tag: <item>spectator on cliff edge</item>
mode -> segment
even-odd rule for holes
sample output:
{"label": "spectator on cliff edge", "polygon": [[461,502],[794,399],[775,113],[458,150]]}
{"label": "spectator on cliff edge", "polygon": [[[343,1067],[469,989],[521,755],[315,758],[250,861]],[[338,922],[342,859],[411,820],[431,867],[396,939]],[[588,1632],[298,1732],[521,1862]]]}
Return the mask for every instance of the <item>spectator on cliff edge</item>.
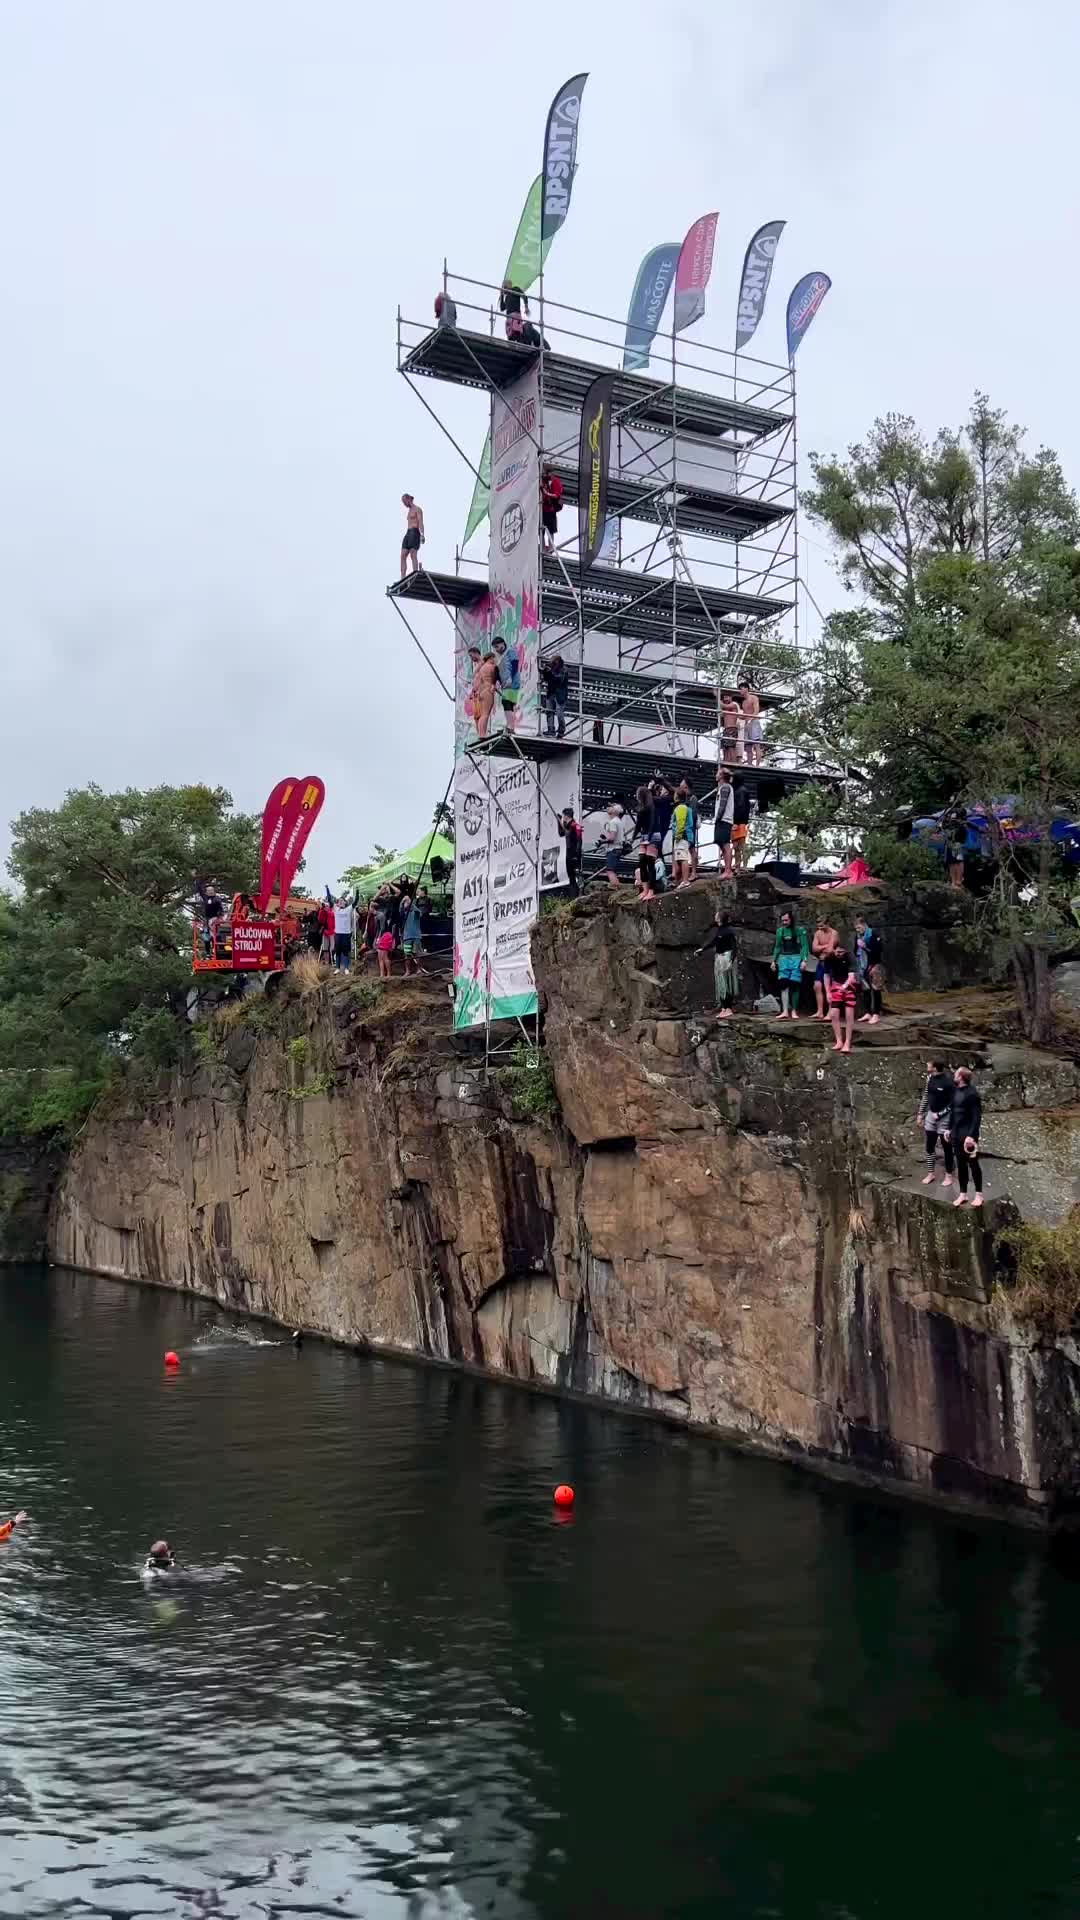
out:
{"label": "spectator on cliff edge", "polygon": [[356,912],[359,896],[357,891],[350,902],[345,894],[339,896],[333,909],[334,933],[333,964],[336,970],[349,972],[351,967],[352,945],[356,921]]}
{"label": "spectator on cliff edge", "polygon": [[703,954],[710,944],[714,951],[714,982],[716,1005],[721,1019],[733,1018],[733,1005],[740,986],[738,963],[737,938],[731,923],[731,913],[725,910],[718,910],[715,916],[714,931],[710,941],[696,952]]}
{"label": "spectator on cliff edge", "polygon": [[781,1006],[781,1010],[774,1018],[797,1021],[801,980],[804,963],[809,965],[809,950],[806,929],[796,923],[793,912],[787,908],[781,914],[775,937],[772,958],[772,967],[778,978]]}
{"label": "spectator on cliff edge", "polygon": [[605,860],[605,868],[609,887],[617,887],[620,883],[620,870],[622,859],[625,828],[624,810],[620,802],[612,801],[607,808],[602,830],[601,842]]}
{"label": "spectator on cliff edge", "polygon": [[935,1184],[936,1177],[936,1148],[940,1140],[943,1155],[945,1174],[942,1185],[946,1189],[952,1187],[955,1163],[953,1148],[949,1132],[954,1091],[954,1078],[945,1061],[939,1058],[928,1061],[926,1082],[916,1115],[916,1124],[922,1128],[928,1169],[922,1180],[923,1185]]}
{"label": "spectator on cliff edge", "polygon": [[568,886],[571,897],[578,897],[580,890],[580,872],[582,860],[582,830],[574,815],[573,808],[568,806],[563,809],[558,818],[558,832],[566,844],[565,850]]}
{"label": "spectator on cliff edge", "polygon": [[834,1035],[834,1051],[849,1054],[851,1050],[855,1012],[857,977],[852,956],[846,948],[838,944],[824,956],[824,966],[831,1021]]}
{"label": "spectator on cliff edge", "polygon": [[973,1083],[971,1069],[964,1067],[956,1068],[948,1134],[955,1155],[959,1192],[953,1204],[957,1209],[966,1205],[969,1176],[974,1189],[971,1205],[975,1209],[983,1206],[983,1176],[978,1156],[981,1124],[981,1098]]}
{"label": "spectator on cliff edge", "polygon": [[866,1010],[861,1016],[860,1023],[878,1024],[882,1013],[884,978],[882,941],[880,934],[870,926],[865,916],[860,914],[855,917],[856,943],[856,968],[859,981],[867,1000]]}
{"label": "spectator on cliff edge", "polygon": [[814,986],[816,1006],[815,1020],[823,1023],[829,1020],[825,963],[825,957],[841,942],[837,931],[824,913],[818,917],[811,945],[815,965]]}

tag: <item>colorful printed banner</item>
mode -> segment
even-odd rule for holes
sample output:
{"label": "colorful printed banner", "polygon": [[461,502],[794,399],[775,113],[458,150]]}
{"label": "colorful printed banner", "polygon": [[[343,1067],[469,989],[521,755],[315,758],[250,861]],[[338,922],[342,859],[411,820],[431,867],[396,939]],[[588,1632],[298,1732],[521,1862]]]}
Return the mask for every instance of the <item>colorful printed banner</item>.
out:
{"label": "colorful printed banner", "polygon": [[539,374],[536,364],[491,400],[492,488],[489,547],[490,642],[498,673],[496,717],[512,732],[538,710],[539,451],[536,438],[539,427]]}
{"label": "colorful printed banner", "polygon": [[484,1023],[487,1016],[488,992],[487,951],[487,898],[490,820],[486,765],[465,756],[456,765],[454,787],[455,854],[454,945],[454,1025],[457,1030]]}
{"label": "colorful printed banner", "polygon": [[677,265],[674,310],[674,332],[679,333],[698,320],[705,312],[705,294],[711,274],[715,236],[718,214],[714,212],[700,218],[689,230],[682,244]]}
{"label": "colorful printed banner", "polygon": [[795,354],[811,323],[831,286],[831,279],[823,273],[813,271],[800,279],[789,296],[786,319],[788,362],[793,362]]}
{"label": "colorful printed banner", "polygon": [[670,289],[674,280],[681,249],[678,243],[663,243],[646,254],[639,268],[629,307],[623,358],[623,370],[633,371],[648,365],[652,343],[658,330]]}
{"label": "colorful printed banner", "polygon": [[555,96],[548,114],[544,144],[541,231],[542,240],[552,239],[567,217],[575,170],[581,98],[588,75],[582,72],[565,82]]}
{"label": "colorful printed banner", "polygon": [[530,937],[541,890],[566,884],[565,842],[557,831],[558,814],[568,805],[579,811],[578,755],[571,751],[543,763],[466,754],[457,764],[454,795],[455,827],[455,1029],[482,1024],[486,1019],[523,1018],[536,1011],[537,1003],[530,951]]}
{"label": "colorful printed banner", "polygon": [[754,234],[746,250],[737,307],[736,352],[740,351],[751,339],[762,317],[779,242],[786,223],[782,220],[763,224]]}
{"label": "colorful printed banner", "polygon": [[595,563],[604,540],[610,458],[612,397],[616,375],[613,371],[598,376],[589,387],[582,404],[578,467],[579,564],[583,573]]}

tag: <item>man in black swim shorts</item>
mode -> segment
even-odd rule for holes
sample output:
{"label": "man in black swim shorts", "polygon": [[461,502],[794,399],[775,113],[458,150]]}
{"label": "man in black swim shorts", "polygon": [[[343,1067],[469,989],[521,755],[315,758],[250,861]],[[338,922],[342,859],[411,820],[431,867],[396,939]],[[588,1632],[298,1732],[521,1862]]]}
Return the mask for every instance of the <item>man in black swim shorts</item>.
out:
{"label": "man in black swim shorts", "polygon": [[419,550],[425,539],[424,518],[422,509],[411,494],[406,493],[401,496],[407,515],[407,527],[402,543],[400,569],[400,578],[405,578],[407,569],[415,572],[419,570]]}

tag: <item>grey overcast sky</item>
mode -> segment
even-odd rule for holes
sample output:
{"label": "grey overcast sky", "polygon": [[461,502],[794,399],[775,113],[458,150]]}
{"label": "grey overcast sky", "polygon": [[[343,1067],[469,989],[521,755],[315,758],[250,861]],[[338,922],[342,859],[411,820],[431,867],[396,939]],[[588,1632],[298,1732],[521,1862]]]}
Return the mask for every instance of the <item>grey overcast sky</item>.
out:
{"label": "grey overcast sky", "polygon": [[[573,210],[552,254],[548,292],[580,306],[622,313],[641,253],[713,207],[721,209],[705,339],[729,343],[743,246],[761,220],[788,220],[760,351],[781,358],[784,297],[802,271],[826,269],[834,287],[800,353],[801,448],[842,448],[885,409],[911,410],[928,426],[961,418],[976,385],[1061,453],[1069,478],[1080,481],[1080,416],[1072,370],[1078,297],[1076,76],[1080,65],[1080,6],[1066,0],[675,0],[582,0],[570,7],[298,0],[0,0],[0,588],[4,643],[0,823],[81,783],[221,782],[254,809],[282,773],[322,772],[329,792],[308,875],[330,879],[377,840],[405,846],[422,831],[450,771],[450,709],[383,593],[396,568],[405,488],[426,507],[429,563],[451,565],[471,478],[395,372],[395,307],[427,316],[444,254],[464,273],[497,278],[540,150],[548,100],[567,74],[588,69]],[[484,437],[482,397],[450,393],[447,412],[472,450]],[[809,583],[820,601],[839,597],[822,544],[807,549]],[[433,628],[443,664],[450,635]]]}

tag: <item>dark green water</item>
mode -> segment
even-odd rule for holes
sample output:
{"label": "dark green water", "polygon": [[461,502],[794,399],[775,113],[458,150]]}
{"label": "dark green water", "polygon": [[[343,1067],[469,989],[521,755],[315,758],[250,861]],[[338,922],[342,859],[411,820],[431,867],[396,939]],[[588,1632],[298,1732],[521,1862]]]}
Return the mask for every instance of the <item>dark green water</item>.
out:
{"label": "dark green water", "polygon": [[[181,1299],[75,1275],[0,1274],[0,1505],[29,1507],[34,1524],[0,1552],[0,1913],[8,1915],[469,1917],[749,1916],[780,1920],[1076,1915],[1080,1910],[1080,1587],[1072,1559],[1024,1537],[869,1499],[673,1432],[422,1368],[365,1359],[309,1343],[301,1353],[206,1337],[225,1317]],[[150,1538],[163,1531],[200,1575],[162,1600],[145,1592],[137,1571]],[[556,1521],[549,1493],[565,1477],[579,1488],[573,1521]],[[165,1377],[160,1356],[172,1344],[185,1356],[179,1378]]]}

